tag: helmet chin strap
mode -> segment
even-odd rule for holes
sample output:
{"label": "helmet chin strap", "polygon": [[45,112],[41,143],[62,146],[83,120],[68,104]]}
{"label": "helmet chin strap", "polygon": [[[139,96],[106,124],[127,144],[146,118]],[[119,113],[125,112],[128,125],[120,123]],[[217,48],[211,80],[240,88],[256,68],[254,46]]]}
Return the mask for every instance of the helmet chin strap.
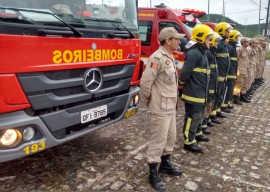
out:
{"label": "helmet chin strap", "polygon": [[202,44],[203,46],[206,50],[209,49],[205,44],[205,43]]}

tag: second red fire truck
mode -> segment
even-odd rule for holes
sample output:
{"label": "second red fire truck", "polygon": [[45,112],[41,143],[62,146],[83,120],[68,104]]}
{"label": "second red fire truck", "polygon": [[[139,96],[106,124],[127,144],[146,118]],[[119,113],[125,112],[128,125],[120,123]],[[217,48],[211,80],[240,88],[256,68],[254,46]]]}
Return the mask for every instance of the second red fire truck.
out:
{"label": "second red fire truck", "polygon": [[[142,43],[141,57],[144,62],[146,62],[147,58],[156,50],[158,49],[159,45],[158,35],[161,29],[165,27],[174,27],[178,32],[186,35],[186,43],[190,39],[193,27],[200,22],[198,19],[206,14],[205,12],[200,10],[192,9],[187,8],[182,10],[169,8],[165,4],[161,4],[153,8],[139,8],[138,18],[139,20],[139,27],[141,43]],[[180,70],[183,64],[184,58],[183,45],[182,50],[174,51],[174,56],[176,59],[177,65]],[[183,41],[182,45],[186,44]]]}

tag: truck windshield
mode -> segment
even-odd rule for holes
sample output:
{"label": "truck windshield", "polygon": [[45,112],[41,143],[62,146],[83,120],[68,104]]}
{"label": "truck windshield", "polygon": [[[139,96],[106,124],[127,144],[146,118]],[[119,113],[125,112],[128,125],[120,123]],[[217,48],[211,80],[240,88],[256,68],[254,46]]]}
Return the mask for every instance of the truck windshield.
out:
{"label": "truck windshield", "polygon": [[188,32],[190,36],[191,36],[193,28],[198,24],[201,22],[197,19],[196,18],[196,22],[190,21],[183,21],[184,26]]}
{"label": "truck windshield", "polygon": [[[33,24],[52,25],[60,27],[61,26],[66,26],[61,20],[70,25],[77,28],[90,28],[103,29],[109,26],[112,27],[116,26],[107,22],[120,23],[122,24],[116,27],[120,29],[122,25],[123,30],[127,30],[127,28],[135,29],[138,28],[137,19],[136,2],[128,0],[58,0],[0,0],[0,22],[12,22]],[[60,19],[58,19],[53,15],[57,15]],[[45,14],[47,13],[53,13],[51,14]]]}

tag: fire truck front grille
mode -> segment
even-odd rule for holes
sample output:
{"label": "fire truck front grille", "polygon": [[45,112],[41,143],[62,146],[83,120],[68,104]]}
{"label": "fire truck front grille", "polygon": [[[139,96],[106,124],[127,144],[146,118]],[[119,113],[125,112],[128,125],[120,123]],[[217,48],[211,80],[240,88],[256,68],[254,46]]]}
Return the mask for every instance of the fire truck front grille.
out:
{"label": "fire truck front grille", "polygon": [[96,67],[101,70],[103,74],[103,83],[100,89],[94,93],[89,93],[85,87],[84,76],[85,72],[91,68],[87,68],[70,70],[65,70],[45,72],[25,73],[18,74],[18,78],[31,105],[33,110],[35,111],[37,115],[59,110],[70,108],[112,97],[122,95],[128,93],[132,76],[135,68],[135,63],[112,66]]}

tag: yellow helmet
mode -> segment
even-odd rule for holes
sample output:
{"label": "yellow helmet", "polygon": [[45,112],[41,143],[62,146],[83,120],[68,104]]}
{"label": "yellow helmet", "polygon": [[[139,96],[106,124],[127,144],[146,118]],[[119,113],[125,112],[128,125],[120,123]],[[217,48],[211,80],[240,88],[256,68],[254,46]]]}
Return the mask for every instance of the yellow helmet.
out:
{"label": "yellow helmet", "polygon": [[236,39],[238,36],[242,36],[242,34],[237,30],[230,30],[230,31],[228,39],[230,41],[236,41]]}
{"label": "yellow helmet", "polygon": [[210,46],[214,46],[216,41],[220,40],[221,39],[223,38],[217,33],[215,31],[211,41],[210,42]]}
{"label": "yellow helmet", "polygon": [[193,28],[192,33],[191,39],[199,43],[204,43],[206,39],[209,35],[213,35],[214,33],[214,31],[208,26],[204,24],[199,24],[197,25]]}
{"label": "yellow helmet", "polygon": [[228,30],[233,29],[233,28],[229,23],[225,22],[221,22],[217,24],[215,28],[215,33],[216,31],[219,35],[224,36],[225,36],[225,31]]}

